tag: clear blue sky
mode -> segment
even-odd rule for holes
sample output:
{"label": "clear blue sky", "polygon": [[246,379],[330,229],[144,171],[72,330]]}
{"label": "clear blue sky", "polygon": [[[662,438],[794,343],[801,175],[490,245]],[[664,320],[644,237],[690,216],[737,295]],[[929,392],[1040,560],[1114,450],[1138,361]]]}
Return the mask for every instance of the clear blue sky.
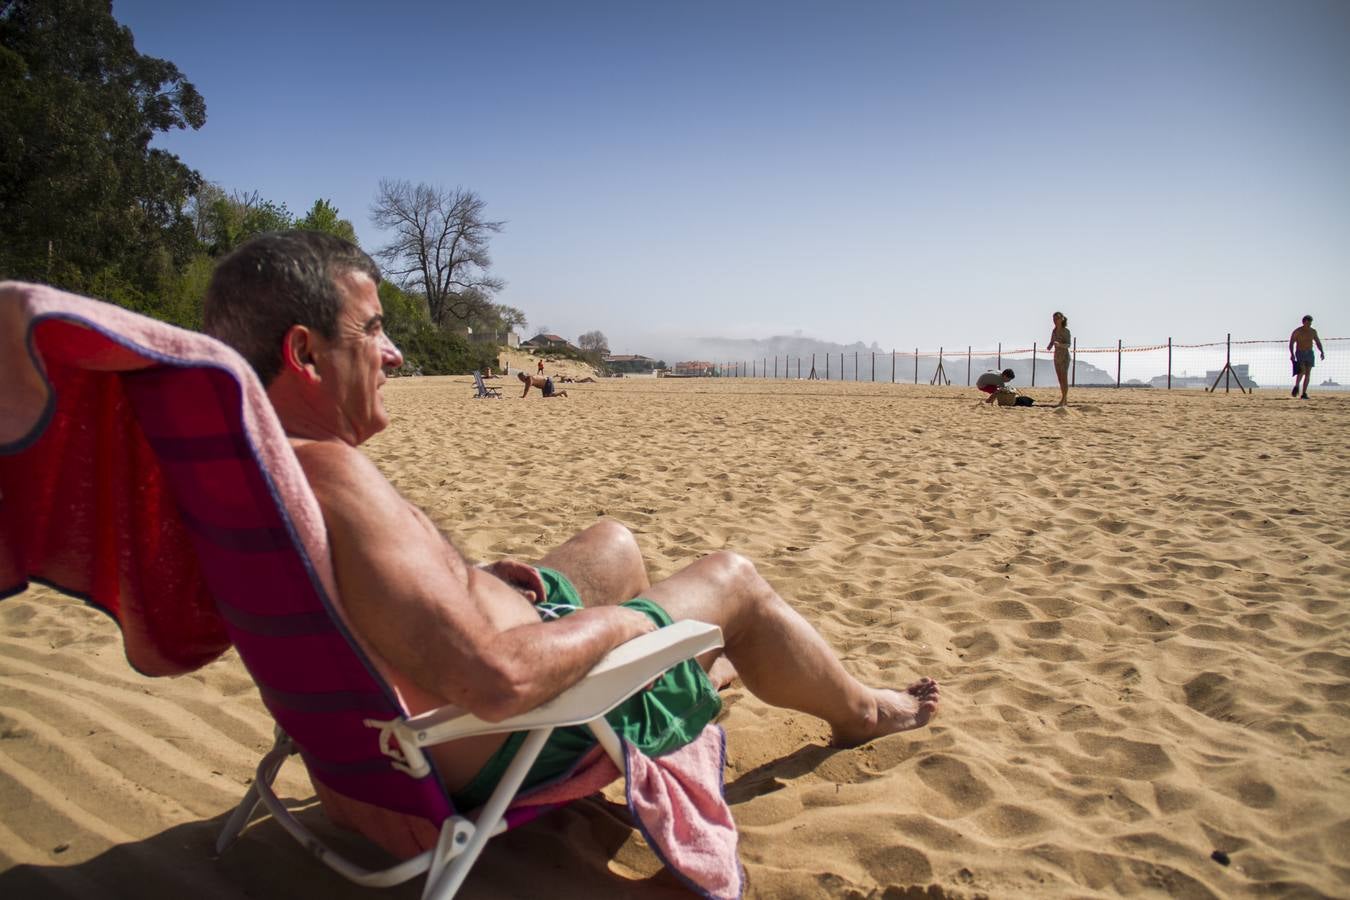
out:
{"label": "clear blue sky", "polygon": [[381,177],[476,190],[506,230],[493,240],[494,271],[508,283],[498,298],[565,337],[600,328],[616,352],[660,352],[662,335],[760,337],[797,331],[826,340],[924,348],[1044,341],[1053,309],[1066,311],[1081,343],[1283,337],[1310,311],[1324,336],[1350,334],[1350,3],[1345,0],[1165,0],[1161,2],[697,2],[328,2],[204,4],[116,0],[113,14],[134,31],[140,51],[174,61],[207,99],[207,125],[159,141],[225,190],[255,190],[301,214],[318,196],[333,200],[370,250],[383,241],[367,214]]}

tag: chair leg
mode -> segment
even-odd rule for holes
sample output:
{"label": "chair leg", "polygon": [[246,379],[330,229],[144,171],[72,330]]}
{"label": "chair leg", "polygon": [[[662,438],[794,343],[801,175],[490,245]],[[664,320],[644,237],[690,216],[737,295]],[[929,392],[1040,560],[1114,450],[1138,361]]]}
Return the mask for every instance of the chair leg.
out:
{"label": "chair leg", "polygon": [[[457,824],[454,830],[444,829],[437,850],[437,859],[432,863],[423,895],[424,900],[449,900],[454,896],[489,839],[502,830],[503,818],[509,803],[513,800],[530,768],[536,760],[553,729],[549,727],[531,730],[490,798],[470,828],[461,830]],[[441,844],[447,845],[445,851],[451,858],[441,857]]]}
{"label": "chair leg", "polygon": [[260,803],[256,786],[251,784],[242,801],[231,814],[217,840],[215,846],[217,855],[223,854],[232,846]]}
{"label": "chair leg", "polygon": [[[280,763],[295,750],[290,738],[278,728],[273,746],[264,757],[258,768],[255,779],[246,792],[241,802],[230,816],[216,842],[216,851],[219,856],[228,850],[248,823],[258,806],[262,802],[259,790],[259,781],[265,777],[268,786],[280,770]],[[276,759],[276,763],[270,766],[266,765],[269,759]]]}

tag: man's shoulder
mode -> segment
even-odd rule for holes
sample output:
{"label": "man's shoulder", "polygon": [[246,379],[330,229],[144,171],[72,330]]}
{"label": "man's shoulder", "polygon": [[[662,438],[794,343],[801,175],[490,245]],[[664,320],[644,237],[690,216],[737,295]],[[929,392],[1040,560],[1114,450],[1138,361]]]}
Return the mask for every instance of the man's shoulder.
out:
{"label": "man's shoulder", "polygon": [[368,458],[355,447],[340,441],[306,441],[292,441],[293,448],[305,473],[325,474],[332,471],[348,471],[365,467],[375,468]]}
{"label": "man's shoulder", "polygon": [[333,503],[340,502],[345,498],[357,501],[393,491],[392,486],[372,461],[356,448],[344,443],[335,441],[306,441],[294,443],[295,452],[303,470],[322,507],[327,508]]}

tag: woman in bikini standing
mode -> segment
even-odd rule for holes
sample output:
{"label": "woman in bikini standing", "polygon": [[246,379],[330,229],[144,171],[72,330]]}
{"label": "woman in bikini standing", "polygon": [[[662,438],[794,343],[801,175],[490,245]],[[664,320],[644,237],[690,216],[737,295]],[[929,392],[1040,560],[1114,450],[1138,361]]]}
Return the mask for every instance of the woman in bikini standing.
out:
{"label": "woman in bikini standing", "polygon": [[1056,311],[1052,317],[1054,326],[1046,349],[1054,352],[1053,362],[1062,395],[1058,407],[1067,406],[1067,397],[1069,382],[1069,374],[1071,335],[1067,325],[1068,319],[1060,312]]}

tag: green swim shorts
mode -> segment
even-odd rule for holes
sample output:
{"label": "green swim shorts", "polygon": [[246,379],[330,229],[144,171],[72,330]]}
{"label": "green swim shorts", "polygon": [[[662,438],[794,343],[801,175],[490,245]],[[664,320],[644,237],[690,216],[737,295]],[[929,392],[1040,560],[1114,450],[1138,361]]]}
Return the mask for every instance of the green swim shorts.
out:
{"label": "green swim shorts", "polygon": [[[695,739],[720,711],[721,700],[706,674],[695,660],[686,660],[666,672],[650,688],[631,697],[604,716],[620,735],[649,757],[659,756],[681,747]],[[577,762],[597,741],[585,725],[554,729],[523,783],[526,789],[565,776]],[[461,790],[452,794],[452,800],[458,810],[470,811],[485,803],[524,741],[527,732],[516,732],[494,753],[476,776]],[[550,621],[584,608],[575,588],[565,576],[555,570],[539,568],[548,596],[536,606],[543,621]],[[655,602],[638,597],[621,605],[646,613],[660,628],[672,624],[672,618]]]}

